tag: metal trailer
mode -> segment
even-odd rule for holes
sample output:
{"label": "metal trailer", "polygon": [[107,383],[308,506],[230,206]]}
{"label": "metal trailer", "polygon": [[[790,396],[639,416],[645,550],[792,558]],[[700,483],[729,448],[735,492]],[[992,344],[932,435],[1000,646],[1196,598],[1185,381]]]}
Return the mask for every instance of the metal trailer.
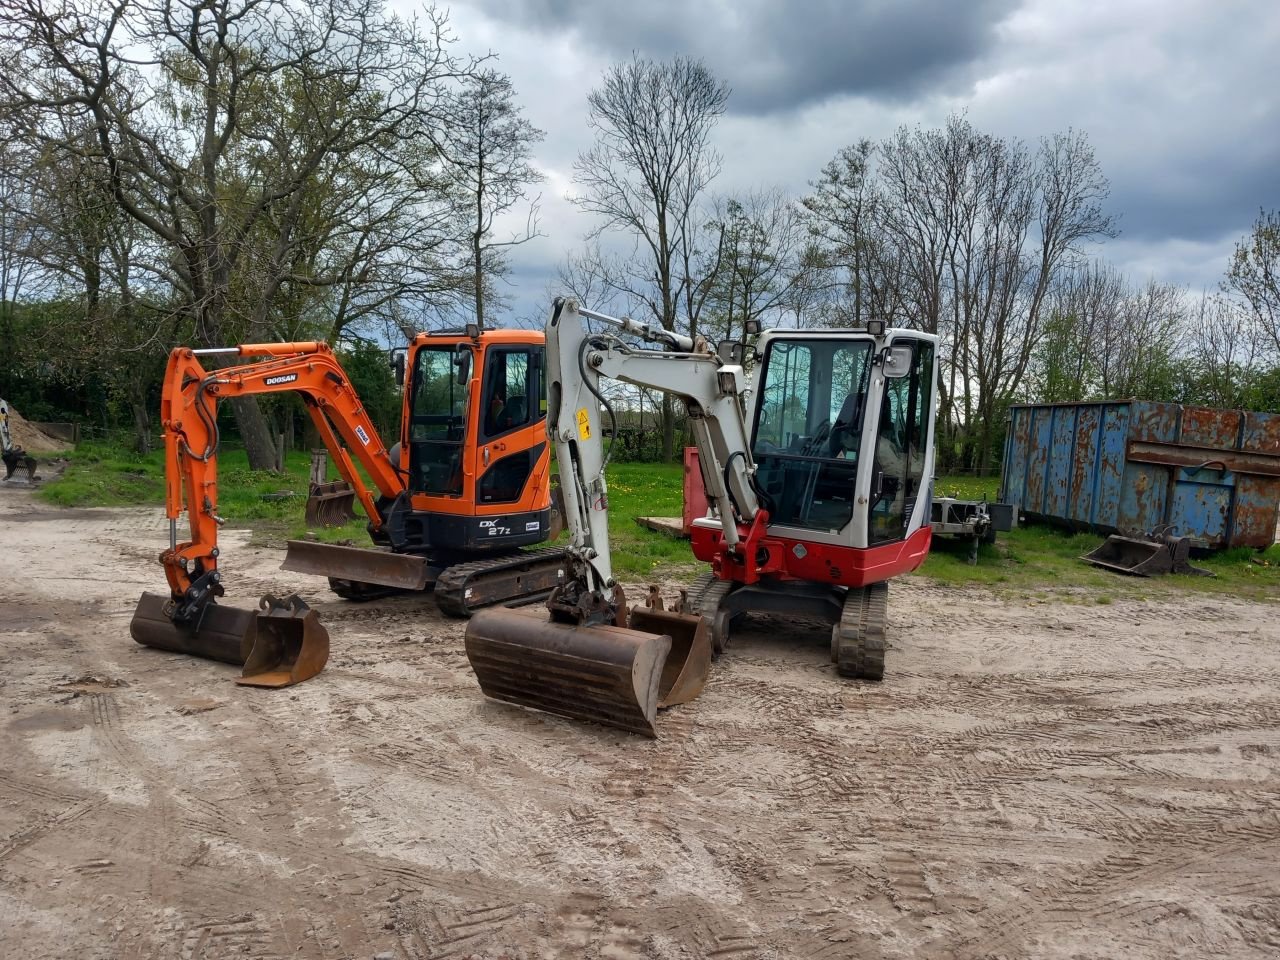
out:
{"label": "metal trailer", "polygon": [[996,532],[1008,532],[1014,527],[1017,512],[1007,503],[993,503],[983,500],[965,500],[949,497],[934,497],[931,501],[931,528],[934,536],[950,536],[969,540],[969,563],[976,563],[979,543],[994,543]]}
{"label": "metal trailer", "polygon": [[1280,415],[1129,400],[1119,401],[1012,406],[1005,444],[1001,499],[1014,505],[1024,517],[1102,533],[1141,536],[1159,529],[1192,538],[1197,546],[1216,549],[1238,546],[1264,548],[1276,541],[1280,507]]}

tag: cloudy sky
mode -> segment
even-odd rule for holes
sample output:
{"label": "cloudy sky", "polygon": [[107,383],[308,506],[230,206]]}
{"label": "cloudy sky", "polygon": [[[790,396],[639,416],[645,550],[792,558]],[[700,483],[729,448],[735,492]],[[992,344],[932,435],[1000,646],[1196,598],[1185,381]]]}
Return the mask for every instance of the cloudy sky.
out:
{"label": "cloudy sky", "polygon": [[[839,148],[864,137],[883,139],[902,124],[940,125],[950,113],[963,110],[982,131],[1029,140],[1070,128],[1086,131],[1112,187],[1109,205],[1123,231],[1099,252],[1140,281],[1152,277],[1200,288],[1217,284],[1236,240],[1246,233],[1260,208],[1280,209],[1280,2],[1273,0],[693,0],[455,0],[448,8],[462,50],[496,53],[529,119],[548,134],[535,159],[548,178],[542,186],[542,229],[546,235],[516,252],[512,282],[516,316],[540,312],[557,264],[580,244],[590,222],[566,201],[575,156],[590,145],[586,98],[608,67],[637,53],[657,60],[683,54],[699,58],[734,90],[714,141],[724,160],[717,192],[776,185],[799,197]],[[408,0],[393,0],[397,9],[412,9]]]}

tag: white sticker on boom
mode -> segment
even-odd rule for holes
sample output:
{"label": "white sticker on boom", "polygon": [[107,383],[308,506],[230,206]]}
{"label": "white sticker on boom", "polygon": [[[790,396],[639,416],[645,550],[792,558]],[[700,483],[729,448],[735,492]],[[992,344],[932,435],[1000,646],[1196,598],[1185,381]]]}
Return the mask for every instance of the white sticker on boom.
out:
{"label": "white sticker on boom", "polygon": [[359,439],[360,439],[363,445],[368,446],[370,443],[370,438],[362,426],[356,425],[354,431]]}

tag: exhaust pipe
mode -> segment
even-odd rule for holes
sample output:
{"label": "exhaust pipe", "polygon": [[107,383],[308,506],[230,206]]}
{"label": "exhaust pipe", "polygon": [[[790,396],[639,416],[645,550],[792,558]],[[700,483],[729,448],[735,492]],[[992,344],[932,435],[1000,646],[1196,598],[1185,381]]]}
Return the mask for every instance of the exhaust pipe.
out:
{"label": "exhaust pipe", "polygon": [[173,600],[168,596],[143,592],[130,625],[132,639],[144,646],[242,666],[242,675],[235,681],[241,685],[274,688],[296,685],[320,673],[329,655],[329,636],[315,612],[295,595],[282,599],[264,595],[257,612],[208,603],[194,622],[172,620]]}

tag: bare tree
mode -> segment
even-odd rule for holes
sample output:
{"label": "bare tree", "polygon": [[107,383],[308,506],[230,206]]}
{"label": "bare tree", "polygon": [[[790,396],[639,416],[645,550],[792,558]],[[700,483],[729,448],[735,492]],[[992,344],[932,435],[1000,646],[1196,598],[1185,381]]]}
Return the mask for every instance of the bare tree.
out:
{"label": "bare tree", "polygon": [[1102,329],[1099,336],[1098,389],[1102,398],[1177,399],[1185,389],[1178,384],[1183,378],[1176,364],[1185,347],[1189,308],[1182,288],[1150,279],[1143,287],[1128,289],[1119,310]]}
{"label": "bare tree", "polygon": [[[14,0],[0,15],[0,38],[7,64],[0,81],[5,101],[16,107],[28,138],[64,155],[84,153],[85,147],[61,139],[56,118],[76,117],[94,131],[93,149],[107,165],[113,195],[121,210],[151,233],[167,255],[162,259],[200,343],[214,344],[267,335],[279,308],[292,297],[295,308],[305,290],[338,290],[364,267],[326,261],[315,241],[337,232],[314,207],[327,196],[326,185],[341,181],[352,157],[366,165],[360,176],[394,180],[400,191],[371,213],[393,212],[392,229],[405,238],[418,177],[413,157],[438,138],[446,82],[467,71],[448,54],[445,16],[429,7],[423,25],[383,16],[382,0],[339,0],[314,6],[279,0],[123,0],[79,6],[48,0]],[[258,407],[251,399],[234,403],[251,465],[264,469],[274,463],[274,442]],[[385,247],[379,242],[361,245],[359,230],[347,236],[356,255]]]}
{"label": "bare tree", "polygon": [[[714,203],[706,230],[715,238],[702,271],[709,313],[717,336],[736,338],[744,336],[746,322],[777,314],[790,305],[799,274],[805,236],[804,223],[795,205],[778,189],[750,191],[741,197],[722,197]],[[704,321],[703,332],[711,335]]]}
{"label": "bare tree", "polygon": [[[642,307],[665,329],[676,330],[678,308],[688,285],[699,282],[681,267],[695,259],[690,248],[698,231],[695,213],[699,199],[720,168],[720,158],[709,145],[710,132],[725,109],[730,90],[698,61],[682,57],[659,63],[638,56],[607,71],[602,84],[589,95],[589,124],[597,143],[577,158],[574,177],[582,192],[571,198],[578,206],[600,218],[588,239],[596,239],[607,231],[620,228],[635,240],[634,255],[613,265],[597,264],[606,284]],[[674,456],[674,425],[669,398],[664,397],[662,419],[664,457]]]}
{"label": "bare tree", "polygon": [[1108,332],[1117,328],[1128,290],[1125,279],[1112,267],[1100,261],[1086,261],[1061,274],[1050,288],[1047,319],[1032,356],[1035,382],[1031,395],[1043,402],[1079,401],[1098,394],[1101,373],[1107,362],[1104,353]]}
{"label": "bare tree", "polygon": [[964,117],[952,116],[942,130],[901,129],[879,148],[883,231],[901,269],[902,301],[924,330],[944,335],[946,370],[941,399],[945,459],[959,444],[966,466],[984,466],[989,462],[1004,409],[1021,387],[1042,329],[1044,304],[1055,277],[1088,242],[1115,234],[1113,224],[1102,208],[1108,186],[1084,134],[1070,132],[1045,138],[1034,152],[1019,140],[1005,140],[977,131]]}
{"label": "bare tree", "polygon": [[1229,297],[1205,293],[1193,309],[1187,331],[1188,351],[1195,364],[1198,377],[1198,401],[1217,407],[1243,407],[1247,405],[1250,388],[1257,374],[1256,363],[1262,344],[1251,328],[1252,317],[1243,305]]}
{"label": "bare tree", "polygon": [[527,187],[546,179],[530,162],[532,147],[546,135],[521,115],[509,77],[485,68],[466,80],[453,101],[451,120],[444,133],[444,157],[456,176],[464,204],[475,319],[483,327],[487,316],[486,301],[493,298],[493,283],[508,273],[507,251],[538,236],[538,198],[531,200],[524,225],[500,240],[494,237],[495,222],[527,199]]}
{"label": "bare tree", "polygon": [[1237,243],[1228,271],[1225,286],[1228,291],[1242,296],[1253,316],[1258,334],[1280,360],[1280,211],[1260,211],[1249,235]]}
{"label": "bare tree", "polygon": [[822,171],[818,180],[810,184],[814,192],[800,200],[806,212],[806,222],[814,241],[808,265],[816,273],[807,287],[823,287],[832,292],[830,325],[862,325],[869,319],[884,319],[894,325],[917,326],[919,321],[907,308],[904,300],[907,290],[901,262],[885,240],[883,217],[885,206],[873,168],[876,146],[867,138],[840,150]]}

